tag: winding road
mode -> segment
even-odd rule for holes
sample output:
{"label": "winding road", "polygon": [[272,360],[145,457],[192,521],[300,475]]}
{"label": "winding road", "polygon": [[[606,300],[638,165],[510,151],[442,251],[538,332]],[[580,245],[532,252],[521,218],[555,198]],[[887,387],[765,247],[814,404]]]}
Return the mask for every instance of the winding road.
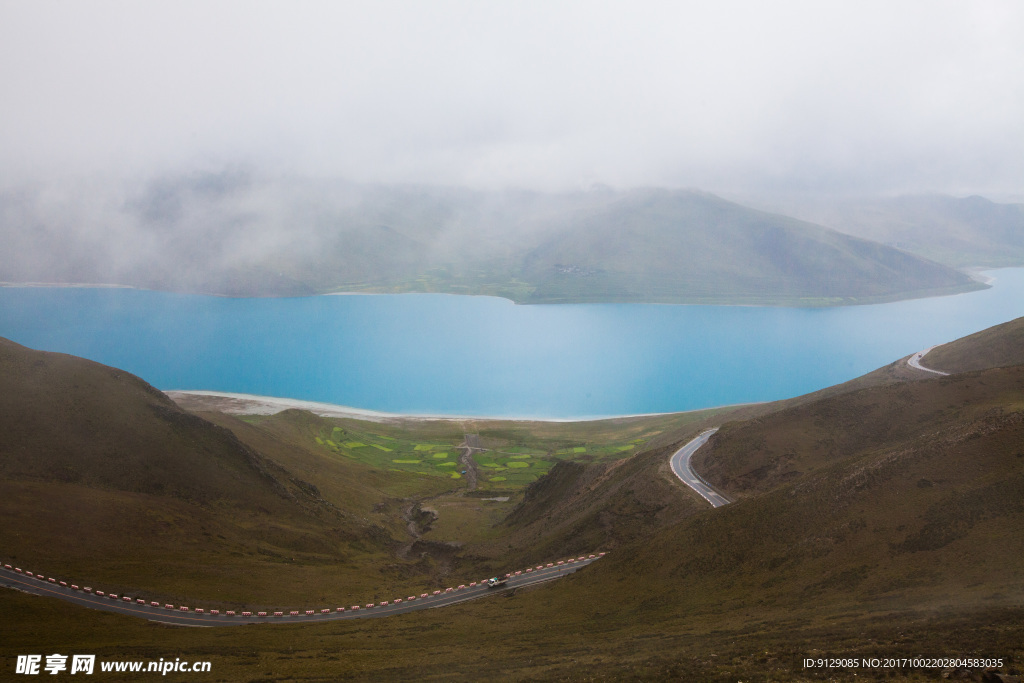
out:
{"label": "winding road", "polygon": [[931,347],[915,353],[908,358],[908,365],[913,368],[923,371],[943,376],[948,376],[949,373],[944,372],[928,368],[921,365],[920,362],[927,353],[940,345],[935,345]]}
{"label": "winding road", "polygon": [[[690,462],[692,456],[718,429],[717,427],[706,430],[687,443],[673,454],[670,461],[670,465],[673,472],[680,480],[699,494],[714,507],[719,507],[732,502],[718,492],[692,469]],[[909,366],[918,370],[948,377],[948,373],[924,367],[920,363],[921,359],[930,351],[940,345],[935,345],[911,355],[907,361]]]}
{"label": "winding road", "polygon": [[53,579],[5,565],[0,569],[0,585],[36,595],[58,598],[80,606],[127,615],[165,624],[196,627],[214,627],[274,623],[307,623],[390,616],[420,610],[447,606],[560,578],[577,570],[602,557],[604,552],[532,567],[513,573],[505,586],[489,589],[482,582],[385,602],[363,605],[302,610],[217,612],[174,605],[157,604],[134,596],[102,595],[92,588],[78,587]]}
{"label": "winding road", "polygon": [[719,429],[715,427],[704,431],[675,452],[670,459],[670,465],[673,472],[680,480],[699,494],[714,507],[719,507],[732,502],[715,490],[693,470],[690,461],[692,455]]}

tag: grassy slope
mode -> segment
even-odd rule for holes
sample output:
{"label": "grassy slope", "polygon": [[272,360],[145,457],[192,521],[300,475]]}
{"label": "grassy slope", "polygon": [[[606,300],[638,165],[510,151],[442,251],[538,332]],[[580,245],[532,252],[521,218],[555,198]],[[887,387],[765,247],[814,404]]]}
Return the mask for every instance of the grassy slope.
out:
{"label": "grassy slope", "polygon": [[[833,402],[765,418],[757,425],[725,429],[703,461],[710,480],[734,485],[726,489],[742,501],[703,518],[695,518],[661,533],[641,562],[637,557],[630,564],[651,582],[692,610],[714,610],[730,604],[799,607],[802,601],[861,609],[883,605],[971,608],[978,605],[1024,606],[1024,448],[1024,368],[991,370],[979,376],[918,383],[911,396],[892,396],[892,389],[860,391],[850,396],[849,405]],[[851,418],[834,422],[830,444],[814,438],[823,415],[834,420],[833,407],[841,407]],[[787,476],[786,468],[775,466],[771,445],[778,443],[783,457],[790,452],[789,472],[803,470],[803,475]],[[911,401],[928,395],[935,401],[916,411]],[[673,577],[685,577],[691,592],[672,587]],[[904,408],[896,421],[884,416],[896,406]],[[941,415],[941,411],[954,403],[961,413]],[[743,448],[752,445],[762,455],[758,459]],[[765,445],[749,443],[749,434],[764,440]],[[914,429],[904,430],[895,422],[913,423]]]}
{"label": "grassy slope", "polygon": [[[452,488],[450,482],[412,476],[384,468],[369,468],[324,448],[316,443],[315,436],[336,422],[358,422],[327,420],[301,410],[288,410],[267,418],[262,418],[253,423],[223,413],[205,412],[199,414],[212,423],[228,428],[243,442],[269,456],[299,476],[316,483],[325,499],[336,505],[367,511],[379,504],[388,502],[382,492],[397,498],[439,494]],[[386,524],[394,521],[381,518],[375,523]]]}
{"label": "grassy slope", "polygon": [[[649,534],[677,516],[698,510],[694,500],[679,496],[675,484],[666,479],[648,477],[647,464],[667,459],[667,444],[726,415],[757,413],[763,407],[754,406],[742,409],[718,409],[681,414],[568,423],[554,423],[475,420],[400,421],[389,423],[367,423],[356,420],[322,418],[297,410],[255,419],[255,425],[223,414],[202,413],[212,421],[230,428],[244,442],[274,454],[266,439],[305,454],[312,448],[325,453],[326,447],[312,447],[314,434],[329,433],[331,426],[342,425],[349,430],[384,436],[400,441],[460,442],[465,432],[478,433],[486,447],[505,451],[517,449],[554,453],[572,449],[566,446],[585,446],[585,452],[543,456],[559,463],[550,475],[523,489],[512,481],[497,483],[465,496],[459,486],[454,495],[440,496],[443,479],[432,493],[425,488],[408,494],[438,515],[423,532],[424,541],[472,541],[463,553],[448,557],[453,572],[493,572],[508,564],[532,563],[569,553],[589,551],[596,547],[614,547],[640,535]],[[320,468],[322,458],[312,459],[313,470],[283,452],[274,457],[294,471],[317,482],[322,494],[331,501],[332,485]],[[601,444],[636,442],[645,453],[639,458],[628,458],[633,452],[606,453]],[[372,476],[386,478],[392,452],[385,455]],[[398,500],[380,501],[379,507],[396,514]],[[508,503],[481,500],[492,496],[510,496]],[[510,514],[508,523],[493,526]]]}
{"label": "grassy slope", "polygon": [[[711,470],[741,501],[724,509],[688,511],[675,501],[677,523],[658,524],[655,511],[640,512],[652,524],[596,565],[555,589],[522,596],[520,603],[475,607],[469,617],[495,616],[463,645],[485,655],[470,671],[520,676],[583,676],[572,664],[598,666],[605,674],[766,680],[800,678],[799,656],[857,654],[861,656],[971,653],[1007,657],[1007,668],[1024,662],[1019,640],[1024,619],[1024,368],[1016,367],[957,377],[908,383],[888,381],[799,405],[752,421],[724,427],[709,454],[738,473],[729,480]],[[561,520],[587,517],[573,512],[583,498],[610,497],[596,506],[611,514],[616,504],[633,498],[639,506],[657,504],[658,477],[666,478],[663,453],[634,457],[618,469],[635,468],[649,487],[616,499],[630,477],[599,479],[605,473],[577,465],[555,477],[507,521],[521,531],[543,523],[567,543],[592,531],[583,524],[565,536],[557,528]],[[412,672],[415,649],[392,658],[390,672]],[[447,659],[458,670],[456,648],[442,646],[432,639],[431,657]],[[749,436],[765,440],[758,457],[748,457]],[[400,639],[417,623],[387,631]],[[775,458],[793,453],[786,469]],[[767,466],[764,476],[744,476]]]}
{"label": "grassy slope", "polygon": [[[0,593],[0,606],[8,618],[0,621],[0,650],[13,673],[13,653],[95,652],[101,660],[176,658],[213,661],[213,680],[242,681],[432,680],[598,680],[773,681],[938,680],[941,670],[904,677],[898,671],[859,673],[832,671],[826,674],[803,671],[800,662],[806,656],[866,657],[913,656],[924,654],[1004,657],[1004,670],[1022,667],[1020,611],[998,607],[965,613],[957,610],[866,610],[858,615],[838,608],[770,613],[752,610],[705,615],[681,612],[674,617],[648,619],[644,612],[625,615],[589,600],[568,606],[556,598],[557,591],[578,585],[580,577],[530,592],[389,619],[376,619],[319,626],[290,626],[207,630],[162,627],[7,592]],[[138,675],[119,677],[110,673],[108,680],[138,680]]]}
{"label": "grassy slope", "polygon": [[181,410],[164,395],[128,373],[70,356],[34,351],[0,340],[0,497],[0,545],[6,558],[78,579],[185,600],[200,598],[234,604],[275,595],[283,599],[349,599],[353,590],[371,590],[389,581],[421,586],[432,574],[396,559],[393,552],[404,535],[404,525],[392,517],[374,512],[374,507],[397,496],[438,491],[429,481],[401,473],[381,473],[358,463],[330,459],[261,434],[244,444],[230,431]]}
{"label": "grassy slope", "polygon": [[[191,630],[161,630],[139,623],[11,595],[0,596],[5,611],[23,620],[0,627],[11,652],[75,642],[107,656],[211,658],[219,676],[227,680],[280,679],[332,680],[342,676],[377,679],[586,678],[590,675],[711,680],[812,680],[799,664],[804,656],[985,656],[1006,658],[1004,669],[1024,664],[1024,535],[1024,463],[1019,445],[1024,442],[1024,369],[1015,368],[852,392],[852,410],[891,410],[906,389],[938,394],[937,401],[965,401],[968,408],[955,419],[931,416],[939,433],[850,449],[844,457],[827,458],[810,472],[719,510],[695,509],[635,542],[623,544],[599,563],[555,585],[464,606],[385,620],[317,627],[264,628],[199,634]],[[761,418],[759,427],[769,434],[815,424],[819,407],[811,403],[800,421],[789,411]],[[592,496],[614,495],[633,475],[598,482],[578,473],[567,478]],[[631,467],[650,480],[665,476],[661,455],[632,458],[615,471]],[[836,424],[837,440],[851,444],[865,429],[863,419]],[[557,522],[576,495],[551,497],[550,516]],[[868,401],[873,391],[884,392],[893,404]],[[938,672],[917,672],[917,680],[928,680]],[[529,529],[530,519],[509,522]]]}
{"label": "grassy slope", "polygon": [[[1024,502],[1024,368],[1014,367],[952,377],[900,382],[893,367],[850,392],[798,403],[751,421],[725,424],[708,452],[718,454],[709,472],[740,501],[717,511],[703,508],[674,482],[665,465],[670,448],[637,456],[618,464],[564,465],[535,490],[507,523],[513,556],[532,544],[569,549],[576,541],[618,544],[606,559],[555,585],[460,607],[365,623],[198,634],[190,630],[162,630],[158,647],[151,626],[16,596],[0,594],[0,605],[22,621],[6,620],[0,632],[12,653],[80,642],[102,654],[209,657],[226,680],[287,679],[331,680],[347,675],[369,678],[585,678],[594,674],[656,679],[743,680],[813,679],[798,663],[803,656],[968,655],[1007,658],[1007,667],[1024,665]],[[681,441],[700,428],[694,423],[677,433]],[[750,444],[762,457],[749,458]]]}
{"label": "grassy slope", "polygon": [[759,420],[726,423],[703,450],[694,456],[694,464],[711,482],[741,496],[767,491],[783,483],[817,471],[861,451],[884,448],[916,448],[930,442],[937,447],[943,442],[941,435],[953,425],[962,431],[1024,408],[1024,398],[1021,394],[1024,365],[1011,368],[989,370],[976,375],[939,378],[867,388],[786,409]]}
{"label": "grassy slope", "polygon": [[928,353],[923,364],[928,367],[948,372],[964,372],[989,368],[1024,364],[1024,317],[990,328],[938,347]]}
{"label": "grassy slope", "polygon": [[[220,601],[225,605],[260,604],[270,596],[285,600],[350,599],[353,592],[441,586],[446,581],[496,569],[510,556],[504,546],[492,544],[463,554],[421,546],[407,560],[396,556],[409,540],[403,513],[408,503],[462,488],[458,482],[365,465],[318,445],[314,437],[338,425],[395,439],[459,443],[466,430],[478,431],[489,445],[504,448],[529,447],[553,452],[566,446],[609,440],[640,443],[701,418],[699,413],[570,424],[508,423],[485,421],[381,424],[319,418],[303,411],[287,411],[253,424],[222,413],[184,413],[164,395],[128,373],[70,356],[33,351],[7,341],[0,343],[0,491],[0,511],[9,523],[0,528],[0,545],[6,558],[118,590],[129,588],[175,602]],[[515,506],[520,492],[511,489],[512,501],[504,504],[467,499],[477,515],[462,514],[464,524],[500,517]],[[551,543],[519,550],[520,557],[561,550]],[[440,525],[438,535],[424,534],[424,541],[448,541]],[[572,456],[590,460],[596,456],[586,453]]]}

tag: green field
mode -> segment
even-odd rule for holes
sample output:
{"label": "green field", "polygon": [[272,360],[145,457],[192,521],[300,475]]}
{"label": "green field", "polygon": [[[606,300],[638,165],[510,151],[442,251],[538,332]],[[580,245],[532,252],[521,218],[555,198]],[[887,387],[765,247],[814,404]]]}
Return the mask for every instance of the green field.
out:
{"label": "green field", "polygon": [[[688,416],[669,421],[659,418],[647,418],[636,421],[600,421],[589,423],[526,423],[523,427],[511,430],[508,422],[481,421],[470,428],[480,435],[486,450],[473,454],[479,470],[478,486],[484,489],[518,490],[536,481],[561,461],[601,462],[629,457],[663,431],[665,424],[689,422]],[[311,444],[325,451],[381,469],[461,480],[461,469],[455,457],[469,427],[450,421],[397,425],[345,419],[319,418],[319,427],[309,434]],[[247,416],[245,422],[257,425],[271,418]]]}
{"label": "green field", "polygon": [[[359,423],[360,429],[345,428],[333,425],[322,427],[324,433],[329,431],[336,436],[341,432],[346,440],[336,444],[335,448],[330,448],[328,444],[322,444],[320,435],[314,435],[313,441],[335,452],[372,466],[431,476],[439,476],[451,478],[451,469],[456,463],[449,461],[451,451],[459,442],[426,444],[414,439],[405,439],[380,433],[371,426],[375,423]],[[431,452],[439,449],[446,449],[439,452]]]}
{"label": "green field", "polygon": [[492,483],[500,483],[501,488],[515,488],[524,486],[535,481],[548,472],[554,464],[554,460],[544,459],[528,456],[529,462],[523,459],[524,455],[509,455],[505,452],[489,451],[482,453],[474,453],[474,460],[481,469],[481,478],[480,485],[485,488]]}
{"label": "green field", "polygon": [[[449,486],[464,486],[451,480],[452,469],[462,473],[456,462],[467,433],[478,434],[484,451],[474,454],[481,476],[477,484],[483,489],[517,491],[537,480],[562,461],[596,463],[621,460],[641,451],[674,442],[681,429],[701,424],[714,416],[737,412],[737,408],[723,408],[691,413],[575,422],[505,421],[488,419],[376,422],[352,419],[314,417],[300,434],[287,435],[326,454],[363,463],[384,471],[392,470],[444,479]],[[250,425],[274,429],[281,418],[274,416],[244,415],[236,418]],[[739,409],[740,414],[757,412],[760,408]]]}

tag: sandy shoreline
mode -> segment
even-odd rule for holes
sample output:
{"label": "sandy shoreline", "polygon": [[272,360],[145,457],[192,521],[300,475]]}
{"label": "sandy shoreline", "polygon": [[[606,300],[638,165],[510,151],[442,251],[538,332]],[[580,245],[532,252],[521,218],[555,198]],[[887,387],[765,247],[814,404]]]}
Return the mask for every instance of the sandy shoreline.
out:
{"label": "sandy shoreline", "polygon": [[719,406],[685,411],[657,413],[569,418],[553,418],[518,416],[486,416],[388,413],[333,404],[295,399],[203,390],[164,390],[166,394],[183,407],[190,410],[209,410],[240,415],[271,415],[289,409],[305,410],[324,417],[350,418],[378,422],[425,421],[458,421],[462,420],[565,423],[654,417],[690,413],[732,406]]}
{"label": "sandy shoreline", "polygon": [[237,393],[196,390],[168,390],[163,392],[178,404],[190,409],[214,410],[231,414],[258,415],[270,415],[290,409],[298,409],[305,410],[324,417],[336,417],[351,418],[381,422],[403,419],[431,419],[424,416],[411,416],[380,412],[326,403]]}

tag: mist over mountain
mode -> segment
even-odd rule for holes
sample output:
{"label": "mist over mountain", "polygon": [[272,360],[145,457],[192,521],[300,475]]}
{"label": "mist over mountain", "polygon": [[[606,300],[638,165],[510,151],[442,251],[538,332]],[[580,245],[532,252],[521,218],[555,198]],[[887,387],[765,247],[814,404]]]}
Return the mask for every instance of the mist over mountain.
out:
{"label": "mist over mountain", "polygon": [[977,195],[962,197],[938,194],[888,197],[834,198],[821,197],[793,199],[777,198],[764,203],[774,209],[849,234],[895,247],[953,267],[1003,267],[1024,265],[1024,203],[998,203]]}
{"label": "mist over mountain", "polygon": [[520,303],[607,301],[686,303],[783,303],[813,305],[874,301],[941,294],[978,287],[966,275],[907,253],[783,216],[759,211],[695,190],[634,189],[617,191],[600,185],[589,191],[549,193],[521,190],[490,191],[426,186],[371,185],[294,176],[273,176],[238,167],[218,171],[170,175],[119,183],[100,179],[48,185],[26,185],[0,192],[0,237],[11,247],[0,255],[0,280],[10,282],[100,283],[233,296],[293,296],[345,291],[388,292],[440,292],[504,296]]}

